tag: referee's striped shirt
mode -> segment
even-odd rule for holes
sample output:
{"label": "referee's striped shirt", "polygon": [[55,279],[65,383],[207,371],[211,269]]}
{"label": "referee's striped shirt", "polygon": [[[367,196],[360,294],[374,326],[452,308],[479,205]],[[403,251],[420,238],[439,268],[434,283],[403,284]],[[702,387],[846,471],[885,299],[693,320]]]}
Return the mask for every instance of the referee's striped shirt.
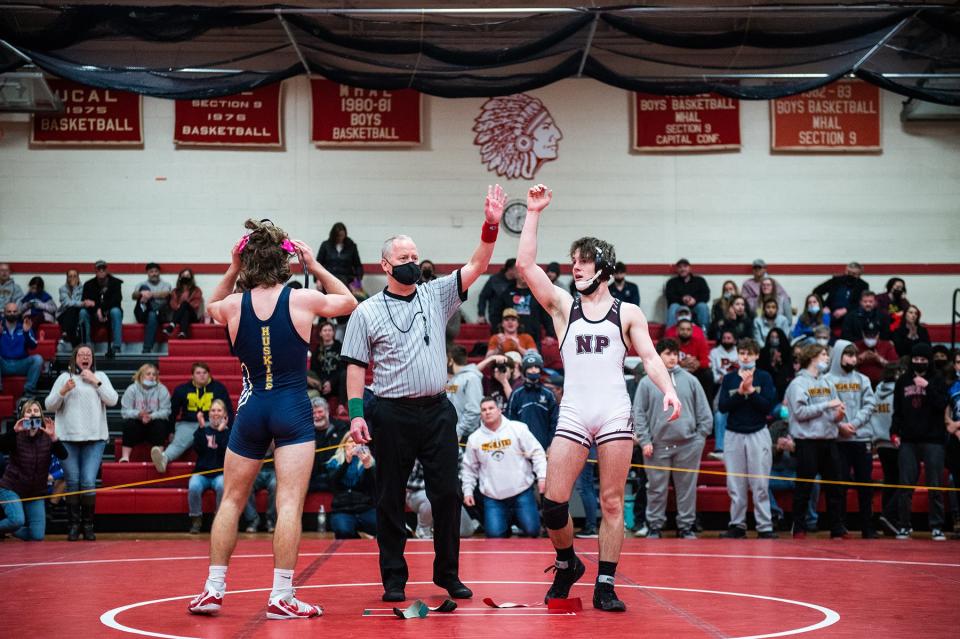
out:
{"label": "referee's striped shirt", "polygon": [[[467,298],[467,291],[462,290],[460,274],[459,269],[451,274],[417,286],[416,291],[408,296],[399,296],[384,290],[362,301],[349,318],[340,357],[349,363],[366,367],[372,362],[374,366],[372,390],[376,396],[387,398],[408,398],[431,397],[444,392],[447,381],[447,360],[445,334],[447,322]],[[429,344],[423,339],[429,334]]]}

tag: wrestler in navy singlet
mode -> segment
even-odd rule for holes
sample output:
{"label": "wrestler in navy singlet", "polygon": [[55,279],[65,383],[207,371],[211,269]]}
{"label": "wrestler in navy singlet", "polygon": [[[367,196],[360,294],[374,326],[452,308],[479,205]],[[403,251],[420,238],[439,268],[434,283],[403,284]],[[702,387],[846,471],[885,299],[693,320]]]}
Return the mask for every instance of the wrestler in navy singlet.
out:
{"label": "wrestler in navy singlet", "polygon": [[228,448],[243,457],[263,459],[272,439],[276,447],[314,441],[314,433],[311,404],[308,397],[306,379],[308,345],[294,327],[289,310],[290,289],[283,286],[270,319],[261,320],[255,315],[250,291],[243,292],[239,324],[233,345],[233,352],[241,361],[243,387],[229,441]]}

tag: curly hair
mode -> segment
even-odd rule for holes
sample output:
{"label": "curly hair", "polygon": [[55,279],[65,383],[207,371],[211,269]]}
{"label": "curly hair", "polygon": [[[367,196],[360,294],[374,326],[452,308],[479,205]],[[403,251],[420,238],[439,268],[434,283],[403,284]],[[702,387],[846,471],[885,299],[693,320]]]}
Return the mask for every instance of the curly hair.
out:
{"label": "curly hair", "polygon": [[241,270],[236,285],[242,290],[251,290],[260,286],[268,287],[278,284],[284,284],[291,276],[289,261],[290,255],[280,244],[289,237],[285,231],[268,220],[256,221],[249,218],[245,223],[245,228],[250,229],[248,242],[241,253]]}
{"label": "curly hair", "polygon": [[612,275],[615,269],[616,255],[614,247],[609,243],[594,237],[584,237],[574,241],[571,245],[570,250],[570,256],[572,260],[578,249],[582,260],[595,260],[597,255],[598,251],[602,254],[602,261],[607,267],[608,275]]}

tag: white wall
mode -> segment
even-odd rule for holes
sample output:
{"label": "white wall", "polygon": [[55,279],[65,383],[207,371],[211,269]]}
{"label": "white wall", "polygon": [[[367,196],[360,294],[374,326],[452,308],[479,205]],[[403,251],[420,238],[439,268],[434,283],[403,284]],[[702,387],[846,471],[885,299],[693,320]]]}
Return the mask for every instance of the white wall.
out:
{"label": "white wall", "polygon": [[[463,262],[477,243],[485,187],[496,179],[480,162],[471,127],[482,100],[425,98],[426,144],[417,150],[318,150],[309,143],[310,105],[306,78],[297,78],[285,84],[285,151],[175,150],[172,140],[173,102],[144,99],[145,148],[141,150],[28,150],[29,124],[21,115],[0,118],[0,259],[12,261],[94,261],[224,262],[247,217],[268,217],[316,247],[334,221],[345,221],[366,262],[376,261],[382,239],[398,231],[416,238],[422,255],[440,262]],[[853,258],[866,263],[960,262],[960,122],[900,124],[900,96],[884,93],[882,155],[770,154],[768,106],[766,102],[742,102],[742,151],[716,154],[630,154],[628,93],[588,80],[569,80],[532,92],[545,102],[564,135],[558,160],[543,165],[536,179],[553,187],[556,198],[542,224],[541,260],[563,260],[570,240],[587,233],[614,240],[620,259],[628,263],[671,263],[682,254],[695,263],[746,263],[760,255],[772,263],[843,263]],[[959,276],[908,276],[909,295],[935,324],[949,321],[949,295],[960,283]],[[638,278],[645,309],[652,312],[664,278]],[[823,276],[797,276],[781,278],[796,300]],[[515,255],[517,240],[502,232],[493,261]],[[521,197],[529,184],[513,181],[504,185],[512,197]],[[867,274],[871,284],[879,289],[890,274]],[[708,278],[715,292],[725,276]],[[47,280],[51,290],[62,281],[59,274]],[[216,278],[203,277],[200,285],[211,289]]]}

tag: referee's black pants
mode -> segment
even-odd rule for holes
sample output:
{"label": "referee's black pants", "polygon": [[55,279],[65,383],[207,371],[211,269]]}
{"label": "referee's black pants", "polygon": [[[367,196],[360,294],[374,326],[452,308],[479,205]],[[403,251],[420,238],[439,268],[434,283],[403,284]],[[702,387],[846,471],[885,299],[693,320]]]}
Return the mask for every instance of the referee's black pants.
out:
{"label": "referee's black pants", "polygon": [[378,519],[377,539],[380,553],[380,567],[384,590],[403,589],[408,579],[408,569],[403,554],[406,541],[405,512],[406,484],[416,459],[423,466],[426,494],[432,506],[434,525],[434,554],[433,581],[445,583],[458,578],[460,509],[458,461],[457,416],[455,409],[444,394],[430,398],[402,399],[377,398],[367,410],[367,421],[371,431],[376,473],[376,508]]}

